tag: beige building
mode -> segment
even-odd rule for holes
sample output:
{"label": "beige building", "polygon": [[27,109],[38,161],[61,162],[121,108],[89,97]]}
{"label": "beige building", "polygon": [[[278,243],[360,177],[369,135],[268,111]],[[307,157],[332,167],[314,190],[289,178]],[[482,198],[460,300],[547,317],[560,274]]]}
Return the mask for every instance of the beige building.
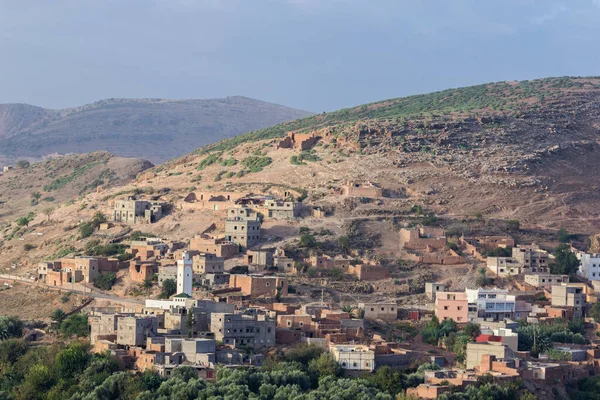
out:
{"label": "beige building", "polygon": [[297,218],[301,216],[302,204],[298,202],[285,201],[275,200],[265,200],[264,206],[266,213],[265,217],[269,218],[278,219],[293,219]]}
{"label": "beige building", "polygon": [[540,272],[538,273],[526,274],[524,277],[524,282],[536,288],[541,289],[551,290],[552,286],[556,285],[560,285],[563,283],[569,283],[569,275],[555,275],[548,273]]}
{"label": "beige building", "polygon": [[130,198],[126,200],[116,200],[114,203],[112,217],[113,221],[127,223],[152,223],[158,221],[162,216],[163,208],[163,204],[140,200],[135,200]]}
{"label": "beige building", "polygon": [[491,272],[500,277],[506,277],[518,275],[521,273],[521,269],[522,265],[519,261],[511,257],[488,257],[486,261],[487,263],[487,267]]}
{"label": "beige building", "polygon": [[141,317],[135,316],[119,316],[117,319],[117,344],[125,346],[144,346],[147,341],[147,337],[153,333],[158,333],[158,321],[156,317],[148,316]]}
{"label": "beige building", "polygon": [[427,282],[425,285],[425,293],[428,299],[434,301],[436,297],[436,293],[441,292],[445,292],[446,290],[446,285],[443,283],[437,283]]}
{"label": "beige building", "polygon": [[358,305],[360,309],[364,310],[364,320],[376,320],[393,321],[397,320],[398,316],[398,309],[396,303],[361,303]]}
{"label": "beige building", "polygon": [[512,249],[512,258],[514,259],[530,272],[543,272],[547,270],[549,263],[549,256],[548,252],[540,248],[535,244],[526,246],[518,245]]}
{"label": "beige building", "polygon": [[573,318],[582,318],[584,315],[586,300],[586,294],[581,285],[563,283],[565,284],[552,286],[551,293],[552,297],[552,301],[551,303],[553,307],[571,307],[573,310]]}
{"label": "beige building", "polygon": [[473,369],[481,364],[482,357],[486,355],[493,355],[499,360],[514,357],[513,351],[502,343],[498,342],[485,342],[481,343],[467,343],[466,360],[466,369]]}
{"label": "beige building", "polygon": [[207,273],[224,273],[224,257],[219,257],[214,254],[206,253],[202,253],[192,257],[193,263],[193,273],[199,275]]}
{"label": "beige building", "polygon": [[261,223],[256,214],[252,213],[250,209],[246,208],[232,208],[227,211],[227,217],[225,221],[225,232],[226,240],[248,248],[253,246],[259,243],[261,238],[261,230],[260,232]]}

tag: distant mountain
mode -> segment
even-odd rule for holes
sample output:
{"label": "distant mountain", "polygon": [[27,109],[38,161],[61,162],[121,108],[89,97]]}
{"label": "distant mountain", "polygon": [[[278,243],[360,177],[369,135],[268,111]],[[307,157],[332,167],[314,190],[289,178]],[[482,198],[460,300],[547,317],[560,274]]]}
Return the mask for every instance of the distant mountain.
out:
{"label": "distant mountain", "polygon": [[244,97],[235,96],[219,99],[192,100],[136,99],[108,99],[79,107],[60,110],[51,110],[25,104],[0,104],[0,160],[14,160],[24,157],[39,157],[50,154],[81,153],[104,150],[120,156],[144,158],[157,163],[188,153],[192,149],[246,132],[264,128],[280,123],[311,115],[311,113]]}

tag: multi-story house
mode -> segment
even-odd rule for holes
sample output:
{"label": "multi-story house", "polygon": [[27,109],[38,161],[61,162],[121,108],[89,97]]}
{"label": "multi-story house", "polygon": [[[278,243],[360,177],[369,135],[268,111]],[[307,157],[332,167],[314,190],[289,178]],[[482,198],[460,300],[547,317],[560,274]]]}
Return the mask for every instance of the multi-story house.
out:
{"label": "multi-story house", "polygon": [[452,319],[456,322],[463,323],[468,322],[468,303],[466,294],[463,292],[437,292],[435,300],[435,313],[439,320]]}
{"label": "multi-story house", "polygon": [[516,260],[524,268],[528,270],[528,272],[547,272],[549,256],[548,252],[540,248],[535,244],[526,246],[522,245],[518,245],[512,249],[512,258]]}
{"label": "multi-story house", "polygon": [[276,320],[264,315],[248,315],[228,313],[213,313],[211,317],[211,330],[215,335],[215,339],[234,348],[241,345],[251,347],[256,350],[275,345],[276,325]]}
{"label": "multi-story house", "polygon": [[225,232],[226,240],[245,247],[251,247],[255,245],[260,241],[261,235],[260,227],[261,223],[257,215],[248,208],[232,208],[227,211],[227,217],[225,221]]}
{"label": "multi-story house", "polygon": [[580,266],[577,274],[591,281],[600,281],[600,254],[576,253],[577,257],[580,261]]}
{"label": "multi-story house", "polygon": [[514,295],[509,295],[508,290],[495,288],[491,289],[478,288],[480,289],[466,289],[466,295],[469,306],[469,321],[475,321],[479,318],[487,320],[498,321],[510,318],[514,318],[516,299]]}
{"label": "multi-story house", "polygon": [[552,306],[561,308],[566,307],[572,309],[572,316],[575,318],[581,318],[585,315],[586,294],[582,286],[575,284],[561,284],[563,285],[552,286],[551,295],[552,293]]}

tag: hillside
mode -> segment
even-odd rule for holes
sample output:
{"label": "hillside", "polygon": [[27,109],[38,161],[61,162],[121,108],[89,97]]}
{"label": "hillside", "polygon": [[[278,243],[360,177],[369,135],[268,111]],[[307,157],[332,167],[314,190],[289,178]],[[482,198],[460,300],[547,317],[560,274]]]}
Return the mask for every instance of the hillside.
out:
{"label": "hillside", "polygon": [[[208,193],[220,192],[270,194],[277,196],[290,191],[309,205],[335,210],[328,219],[310,218],[294,222],[267,221],[263,227],[270,246],[296,240],[302,226],[333,234],[369,238],[367,251],[386,257],[398,257],[398,228],[420,222],[429,213],[435,213],[441,226],[457,225],[463,230],[489,233],[505,233],[503,220],[517,219],[526,230],[513,235],[523,243],[553,241],[552,233],[561,227],[585,235],[600,231],[600,217],[598,210],[600,179],[598,158],[600,121],[600,78],[556,78],[525,82],[497,83],[381,102],[307,118],[218,142],[156,167],[132,180],[124,179],[98,193],[89,186],[93,179],[85,178],[66,189],[46,192],[43,187],[54,181],[45,176],[36,187],[23,187],[20,206],[11,209],[13,202],[2,197],[5,227],[0,267],[16,260],[15,250],[29,244],[36,248],[18,257],[26,266],[68,251],[83,251],[86,245],[75,229],[80,221],[89,221],[98,210],[110,216],[112,199],[136,195],[140,198],[171,202],[173,211],[156,223],[132,228],[173,240],[187,240],[215,224],[215,234],[223,233],[222,209],[185,209],[184,198],[192,191]],[[343,197],[336,192],[347,181],[378,186],[384,191],[384,197],[376,200]],[[293,129],[319,138],[310,150],[302,151],[298,148],[280,148],[281,138]],[[28,205],[34,189],[63,202],[47,224],[40,206]],[[37,214],[29,227],[12,236],[17,218],[32,211]],[[127,227],[116,227],[105,235],[118,238]],[[15,179],[14,171],[4,177],[6,185]],[[43,172],[43,163],[31,167]],[[97,166],[96,174],[102,175],[103,166]]]}
{"label": "hillside", "polygon": [[[199,171],[203,183],[212,187],[234,187],[249,182],[284,184],[308,190],[311,198],[325,204],[332,199],[327,188],[338,186],[344,180],[369,181],[404,194],[407,203],[420,203],[443,215],[463,216],[481,213],[489,218],[516,218],[529,225],[556,228],[563,226],[591,233],[600,228],[600,217],[596,207],[600,182],[598,154],[600,125],[600,78],[551,78],[520,82],[501,82],[383,101],[302,119],[242,135],[207,146],[187,156],[158,167],[164,173],[192,170],[209,158],[235,159],[240,161],[236,166],[224,168],[216,163]],[[277,142],[290,131],[313,134],[321,138],[312,151],[317,161],[294,162],[292,157],[301,155],[298,149],[277,149]],[[253,173],[242,165],[250,152],[272,158],[272,163],[259,172]],[[232,177],[213,183],[214,175],[228,176]]]}
{"label": "hillside", "polygon": [[51,110],[24,104],[0,104],[0,161],[7,163],[23,157],[35,158],[55,153],[84,153],[92,151],[104,150],[120,156],[144,158],[156,163],[165,161],[184,154],[195,148],[229,137],[309,115],[311,113],[243,97],[228,97],[220,99],[196,100],[132,99],[109,99],[79,107],[60,110]]}

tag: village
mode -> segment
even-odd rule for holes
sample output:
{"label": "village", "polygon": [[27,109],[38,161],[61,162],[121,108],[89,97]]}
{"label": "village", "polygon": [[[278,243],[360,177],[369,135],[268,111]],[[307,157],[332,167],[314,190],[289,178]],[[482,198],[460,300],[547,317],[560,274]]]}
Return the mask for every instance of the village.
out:
{"label": "village", "polygon": [[[264,223],[274,226],[311,219],[327,220],[333,211],[327,207],[305,205],[292,191],[282,190],[280,196],[230,192],[191,192],[176,204],[132,197],[111,199],[105,216],[101,212],[96,234],[122,227],[140,229],[158,222],[171,210],[184,213],[208,209],[221,220],[187,240],[177,241],[141,235],[121,243],[127,250],[120,256],[79,255],[41,262],[32,278],[36,283],[69,290],[75,287],[97,293],[97,283],[105,278],[125,280],[139,293],[146,288],[148,297],[139,304],[129,303],[86,307],[92,351],[99,353],[111,352],[127,370],[143,372],[151,369],[167,379],[179,366],[193,367],[200,378],[213,382],[218,366],[236,367],[261,366],[271,353],[300,346],[317,346],[330,354],[346,374],[358,376],[384,366],[403,371],[430,362],[438,367],[425,373],[423,383],[407,390],[407,395],[431,400],[446,392],[481,384],[483,378],[500,384],[523,379],[537,389],[565,383],[594,374],[600,358],[593,310],[600,290],[600,254],[586,253],[570,245],[566,251],[576,259],[577,269],[553,274],[560,259],[534,243],[517,243],[510,234],[469,236],[452,234],[442,227],[419,225],[398,228],[394,242],[409,268],[476,268],[477,280],[471,286],[458,289],[452,279],[420,281],[400,277],[392,267],[367,252],[354,251],[346,242],[332,250],[315,245],[316,232],[302,227],[299,242],[274,244],[264,236]],[[331,190],[331,196],[376,203],[388,196],[382,188],[370,182],[347,182]],[[536,335],[544,336],[549,340],[540,346]]]}

